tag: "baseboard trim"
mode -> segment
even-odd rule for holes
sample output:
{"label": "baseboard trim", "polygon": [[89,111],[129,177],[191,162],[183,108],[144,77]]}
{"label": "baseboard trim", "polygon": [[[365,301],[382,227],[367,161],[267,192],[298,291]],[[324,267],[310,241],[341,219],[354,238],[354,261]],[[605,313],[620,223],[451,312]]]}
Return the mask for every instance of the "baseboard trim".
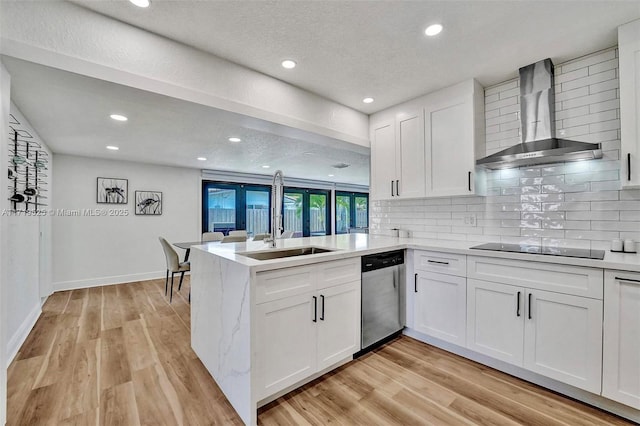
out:
{"label": "baseboard trim", "polygon": [[20,348],[26,339],[36,323],[42,311],[42,305],[38,302],[34,307],[7,343],[7,367],[12,363]]}
{"label": "baseboard trim", "polygon": [[616,402],[604,397],[549,378],[538,374],[517,366],[498,360],[463,347],[458,346],[424,334],[409,328],[404,328],[403,334],[420,341],[471,360],[532,383],[553,391],[563,395],[617,415],[633,422],[640,423],[640,411]]}
{"label": "baseboard trim", "polygon": [[164,278],[166,277],[166,270],[162,271],[124,275],[93,278],[80,280],[57,282],[53,282],[53,291],[60,291],[80,289],[108,285],[150,280]]}

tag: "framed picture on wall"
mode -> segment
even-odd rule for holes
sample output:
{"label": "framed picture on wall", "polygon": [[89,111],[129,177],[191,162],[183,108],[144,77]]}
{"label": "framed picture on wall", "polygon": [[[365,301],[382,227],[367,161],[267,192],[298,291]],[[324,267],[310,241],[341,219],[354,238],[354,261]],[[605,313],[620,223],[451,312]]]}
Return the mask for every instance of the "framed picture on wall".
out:
{"label": "framed picture on wall", "polygon": [[97,203],[116,204],[127,204],[128,200],[128,179],[97,177]]}
{"label": "framed picture on wall", "polygon": [[162,215],[162,192],[156,191],[135,191],[135,215]]}

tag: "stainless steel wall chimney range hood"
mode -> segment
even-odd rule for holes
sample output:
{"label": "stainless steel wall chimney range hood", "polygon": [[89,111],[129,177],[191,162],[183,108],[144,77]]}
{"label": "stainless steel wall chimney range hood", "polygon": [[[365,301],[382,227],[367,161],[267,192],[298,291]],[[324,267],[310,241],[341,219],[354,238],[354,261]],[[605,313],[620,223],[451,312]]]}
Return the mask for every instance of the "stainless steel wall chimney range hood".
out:
{"label": "stainless steel wall chimney range hood", "polygon": [[524,67],[519,69],[520,81],[520,111],[522,135],[522,143],[475,161],[477,165],[489,169],[498,169],[592,159],[602,158],[602,152],[600,144],[589,143],[555,138],[555,110],[554,65],[549,58]]}

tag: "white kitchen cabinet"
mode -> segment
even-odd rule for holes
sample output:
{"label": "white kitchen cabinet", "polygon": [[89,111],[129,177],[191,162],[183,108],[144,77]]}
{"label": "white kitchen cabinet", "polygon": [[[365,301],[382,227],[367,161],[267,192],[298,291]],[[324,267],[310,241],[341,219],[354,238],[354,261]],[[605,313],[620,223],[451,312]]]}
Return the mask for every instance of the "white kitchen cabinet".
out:
{"label": "white kitchen cabinet", "polygon": [[468,195],[483,195],[485,191],[484,176],[476,174],[475,159],[485,155],[484,130],[484,90],[474,79],[467,81],[415,99],[380,112],[371,116],[371,174],[370,195],[372,200],[380,200]]}
{"label": "white kitchen cabinet", "polygon": [[470,80],[431,94],[425,98],[425,157],[426,167],[425,180],[427,197],[471,195],[484,193],[484,176],[476,176],[475,159],[486,154],[484,148],[484,89],[474,80]]}
{"label": "white kitchen cabinet", "polygon": [[423,198],[425,185],[424,176],[424,121],[422,109],[414,111],[398,113],[394,119],[381,123],[372,130],[371,153],[371,199],[378,199]]}
{"label": "white kitchen cabinet", "polygon": [[537,290],[527,289],[524,325],[524,368],[540,374],[591,392],[599,394],[601,389],[602,353],[602,300]]}
{"label": "white kitchen cabinet", "polygon": [[524,346],[524,321],[525,311],[523,306],[525,289],[509,285],[472,279],[467,279],[467,347],[472,350],[515,365],[522,365]]}
{"label": "white kitchen cabinet", "polygon": [[360,319],[361,305],[360,257],[256,273],[256,303],[255,307],[256,347],[257,395],[259,400],[268,397],[328,367],[348,358],[360,350]]}
{"label": "white kitchen cabinet", "polygon": [[334,364],[359,351],[360,347],[360,281],[330,287],[317,292],[318,307],[317,338],[317,370],[321,370]]}
{"label": "white kitchen cabinet", "polygon": [[414,317],[413,328],[417,331],[457,345],[464,346],[466,333],[466,279],[462,277],[437,273],[417,272],[415,276],[413,301],[414,305]]}
{"label": "white kitchen cabinet", "polygon": [[256,358],[257,369],[262,372],[261,382],[258,390],[259,398],[268,396],[298,382],[316,371],[316,329],[313,317],[315,308],[314,299],[305,294],[264,303],[256,306],[256,332],[257,346],[260,350],[260,356]]}
{"label": "white kitchen cabinet", "polygon": [[640,187],[640,19],[618,27],[620,102],[621,137],[621,182],[623,188],[635,188]]}
{"label": "white kitchen cabinet", "polygon": [[[537,373],[594,393],[600,393],[602,364],[602,270],[570,266],[471,256],[467,259],[468,275],[467,284],[468,291],[467,320],[467,348],[516,365]],[[584,293],[594,297],[583,297]]]}
{"label": "white kitchen cabinet", "polygon": [[640,410],[640,273],[635,273],[619,271],[605,271],[603,368],[602,389],[602,396]]}
{"label": "white kitchen cabinet", "polygon": [[393,119],[378,124],[372,131],[371,140],[370,198],[373,200],[382,200],[393,199],[395,192],[395,186],[397,178],[396,171],[396,152],[395,129],[395,120]]}

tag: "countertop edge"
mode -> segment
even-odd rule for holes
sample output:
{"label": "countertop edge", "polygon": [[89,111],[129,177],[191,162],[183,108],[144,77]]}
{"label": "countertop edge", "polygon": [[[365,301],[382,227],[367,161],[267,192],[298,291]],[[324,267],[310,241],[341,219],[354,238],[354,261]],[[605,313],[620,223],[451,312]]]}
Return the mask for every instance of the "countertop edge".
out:
{"label": "countertop edge", "polygon": [[243,265],[250,268],[251,272],[260,272],[361,256],[395,250],[407,249],[433,251],[471,256],[521,260],[585,267],[635,272],[640,272],[640,254],[622,254],[606,252],[604,260],[578,258],[524,253],[499,252],[471,249],[471,247],[482,243],[465,241],[437,240],[427,240],[358,234],[348,234],[335,236],[298,238],[279,241],[279,245],[276,249],[312,246],[334,249],[332,252],[260,261],[245,257],[237,253],[271,250],[265,244],[254,242],[224,244],[205,244],[192,247]]}

